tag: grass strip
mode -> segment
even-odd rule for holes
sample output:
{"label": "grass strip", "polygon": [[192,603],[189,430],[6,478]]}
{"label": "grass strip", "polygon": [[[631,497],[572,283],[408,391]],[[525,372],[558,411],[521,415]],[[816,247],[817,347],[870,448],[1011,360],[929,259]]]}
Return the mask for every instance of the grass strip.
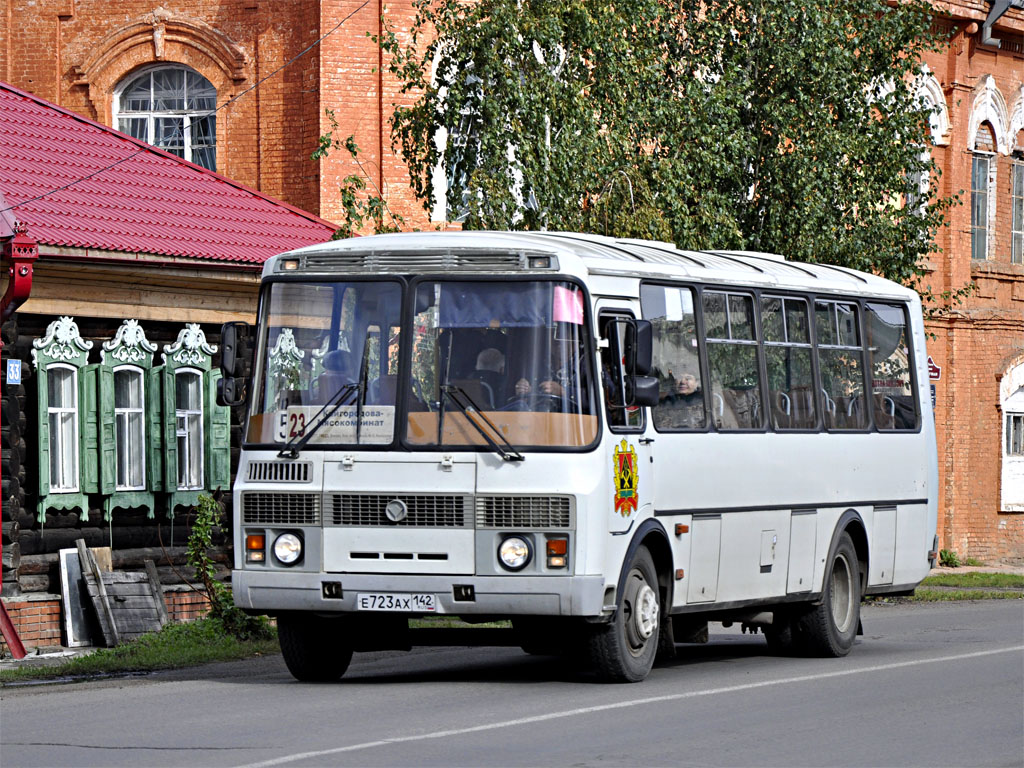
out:
{"label": "grass strip", "polygon": [[161,631],[145,635],[136,640],[114,648],[104,649],[54,665],[21,667],[14,669],[0,670],[0,683],[71,677],[84,677],[186,667],[205,663],[235,660],[279,652],[275,629],[267,639],[240,641],[225,631],[219,619],[207,617],[187,623],[166,625]]}
{"label": "grass strip", "polygon": [[1024,591],[1003,591],[968,589],[930,589],[926,587],[919,587],[913,596],[905,599],[917,602],[930,602],[1003,599],[1024,599]]}
{"label": "grass strip", "polygon": [[923,580],[922,586],[939,586],[965,588],[995,587],[1024,589],[1024,574],[1010,573],[976,572],[966,572],[962,573],[942,573],[929,576]]}

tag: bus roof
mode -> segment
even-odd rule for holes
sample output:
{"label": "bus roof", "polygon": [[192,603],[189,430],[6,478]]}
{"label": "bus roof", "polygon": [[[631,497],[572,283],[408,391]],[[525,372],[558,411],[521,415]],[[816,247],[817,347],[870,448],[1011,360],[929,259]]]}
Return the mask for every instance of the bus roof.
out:
{"label": "bus roof", "polygon": [[[554,270],[561,273],[663,280],[675,279],[766,288],[776,287],[827,293],[841,293],[909,299],[917,295],[912,290],[878,276],[839,266],[788,261],[781,255],[760,252],[715,250],[699,251],[680,250],[670,243],[565,232],[534,232],[452,231],[403,233],[351,238],[306,247],[272,257],[264,266],[264,277],[281,272],[283,262],[292,262],[288,267],[302,274],[483,273],[542,274]],[[551,256],[558,260],[546,269],[530,265],[530,257]]]}

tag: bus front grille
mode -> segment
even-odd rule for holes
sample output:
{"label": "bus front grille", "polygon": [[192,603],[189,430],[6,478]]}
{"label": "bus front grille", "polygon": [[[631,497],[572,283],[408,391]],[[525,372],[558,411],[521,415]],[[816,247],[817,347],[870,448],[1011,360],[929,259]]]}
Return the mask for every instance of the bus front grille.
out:
{"label": "bus front grille", "polygon": [[242,521],[246,524],[288,525],[320,525],[320,494],[305,493],[242,492]]}
{"label": "bus front grille", "polygon": [[[468,513],[471,507],[471,497],[455,494],[441,495],[335,493],[331,499],[330,517],[325,520],[325,524],[339,526],[383,526],[453,528],[471,527],[472,519]],[[390,519],[385,511],[391,501],[401,501],[405,507],[405,516],[397,521]]]}
{"label": "bus front grille", "polygon": [[529,528],[564,528],[569,529],[573,527],[573,506],[571,497],[564,496],[481,495],[476,498],[476,524],[478,528],[495,528],[506,529]]}

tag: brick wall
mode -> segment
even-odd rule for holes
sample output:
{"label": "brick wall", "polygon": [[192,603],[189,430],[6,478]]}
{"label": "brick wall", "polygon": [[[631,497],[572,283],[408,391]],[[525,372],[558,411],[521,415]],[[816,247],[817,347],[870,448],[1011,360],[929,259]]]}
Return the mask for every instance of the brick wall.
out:
{"label": "brick wall", "polygon": [[[4,599],[4,605],[26,649],[46,648],[60,646],[64,641],[63,634],[62,601],[58,595],[40,594]],[[164,587],[164,598],[171,622],[184,622],[200,618],[208,613],[210,604],[206,596],[186,587]],[[0,656],[9,653],[8,645],[0,637]]]}
{"label": "brick wall", "polygon": [[[17,599],[4,599],[4,605],[13,624],[25,648],[36,648],[60,646],[62,642],[61,601],[59,597],[51,595],[42,595]],[[0,653],[7,654],[10,649],[0,636]]]}

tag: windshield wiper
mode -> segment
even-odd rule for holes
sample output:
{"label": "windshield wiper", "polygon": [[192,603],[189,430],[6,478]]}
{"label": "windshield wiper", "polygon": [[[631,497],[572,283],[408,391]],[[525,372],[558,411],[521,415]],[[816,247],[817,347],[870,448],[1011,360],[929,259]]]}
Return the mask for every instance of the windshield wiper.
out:
{"label": "windshield wiper", "polygon": [[[512,462],[522,461],[526,458],[506,439],[504,435],[479,408],[469,395],[460,387],[449,383],[441,389],[442,404],[446,395],[465,416],[467,420],[485,440],[491,448],[501,456],[503,460]],[[473,416],[478,416],[498,439],[497,442],[479,422]]]}
{"label": "windshield wiper", "polygon": [[360,389],[360,384],[351,383],[342,386],[313,417],[310,424],[301,435],[297,436],[288,442],[278,453],[279,458],[296,459],[299,453],[312,437],[345,402],[352,393]]}

